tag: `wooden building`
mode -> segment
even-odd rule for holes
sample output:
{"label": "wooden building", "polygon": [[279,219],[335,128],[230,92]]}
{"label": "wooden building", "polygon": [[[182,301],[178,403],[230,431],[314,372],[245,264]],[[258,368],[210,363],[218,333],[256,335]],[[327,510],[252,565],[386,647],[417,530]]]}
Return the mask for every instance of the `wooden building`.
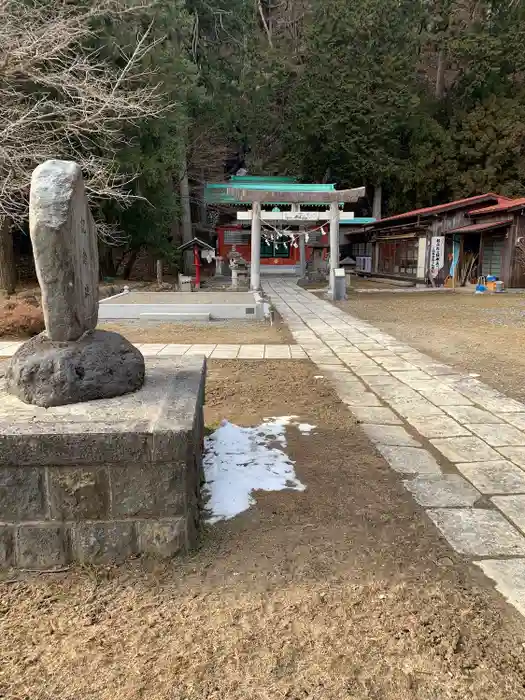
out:
{"label": "wooden building", "polygon": [[516,256],[516,245],[520,238],[525,236],[525,199],[510,199],[494,193],[490,193],[413,211],[380,220],[365,229],[372,242],[372,274],[397,279],[407,279],[436,286],[456,286],[467,283],[475,283],[480,276],[494,275],[510,287],[525,286],[525,276]]}
{"label": "wooden building", "polygon": [[525,244],[525,198],[501,201],[497,204],[473,211],[469,215],[472,223],[462,231],[458,230],[463,239],[467,234],[475,237],[479,242],[480,272],[484,276],[493,275],[504,281],[507,287],[521,288],[525,287],[525,268],[520,260],[519,249],[520,244]]}

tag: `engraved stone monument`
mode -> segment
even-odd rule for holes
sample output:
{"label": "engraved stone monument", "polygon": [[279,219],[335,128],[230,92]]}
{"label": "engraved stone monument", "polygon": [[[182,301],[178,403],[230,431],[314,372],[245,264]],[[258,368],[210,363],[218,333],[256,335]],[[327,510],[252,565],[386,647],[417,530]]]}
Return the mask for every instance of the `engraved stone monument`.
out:
{"label": "engraved stone monument", "polygon": [[37,167],[32,176],[30,196],[30,232],[38,280],[42,291],[42,304],[46,328],[43,333],[23,344],[12,358],[6,372],[6,389],[25,402],[47,407],[118,396],[137,390],[143,385],[145,372],[144,359],[139,351],[119,334],[96,330],[98,318],[98,292],[99,272],[96,228],[88,206],[80,167],[74,162],[50,160]]}

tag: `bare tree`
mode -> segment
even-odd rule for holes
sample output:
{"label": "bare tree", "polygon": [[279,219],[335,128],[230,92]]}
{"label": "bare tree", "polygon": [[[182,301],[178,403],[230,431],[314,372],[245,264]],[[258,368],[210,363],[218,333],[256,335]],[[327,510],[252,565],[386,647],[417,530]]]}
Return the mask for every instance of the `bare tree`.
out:
{"label": "bare tree", "polygon": [[[51,157],[76,160],[83,169],[89,198],[116,198],[125,202],[130,196],[127,185],[135,173],[122,175],[115,161],[115,155],[123,140],[126,127],[144,119],[160,116],[167,105],[153,70],[145,67],[144,57],[157,42],[152,37],[152,25],[136,37],[132,46],[120,47],[118,61],[109,60],[97,46],[97,31],[108,21],[116,26],[153,7],[138,0],[101,0],[83,5],[63,0],[0,0],[0,228],[4,230],[5,222],[21,222],[27,217],[27,200],[31,174],[36,165]],[[1,236],[0,245],[9,241],[11,236]],[[0,252],[0,263],[11,256]]]}

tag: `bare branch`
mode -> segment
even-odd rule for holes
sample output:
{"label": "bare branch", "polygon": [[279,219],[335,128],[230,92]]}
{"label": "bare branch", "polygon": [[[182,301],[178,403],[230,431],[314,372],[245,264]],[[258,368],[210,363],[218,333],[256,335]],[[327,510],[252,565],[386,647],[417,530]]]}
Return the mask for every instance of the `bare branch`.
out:
{"label": "bare branch", "polygon": [[114,156],[125,143],[125,127],[137,125],[141,120],[160,117],[170,107],[154,69],[149,68],[144,58],[163,39],[153,38],[153,22],[136,39],[133,46],[120,48],[124,66],[120,68],[104,56],[102,49],[92,49],[99,39],[96,28],[104,19],[117,24],[152,7],[153,3],[130,0],[99,0],[90,7],[81,7],[66,0],[56,0],[51,4],[45,0],[0,0],[0,212],[19,222],[26,217],[28,188],[32,171],[38,164],[49,158],[73,159],[79,162],[85,175],[87,192],[91,199],[116,199],[125,204],[130,199],[129,186],[136,173],[120,174]]}

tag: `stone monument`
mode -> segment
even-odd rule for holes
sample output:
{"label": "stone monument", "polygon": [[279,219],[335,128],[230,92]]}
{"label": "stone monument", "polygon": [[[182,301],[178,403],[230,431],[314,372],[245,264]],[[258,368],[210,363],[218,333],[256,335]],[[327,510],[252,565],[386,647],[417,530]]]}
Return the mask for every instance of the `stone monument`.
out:
{"label": "stone monument", "polygon": [[87,201],[80,167],[74,162],[50,160],[36,168],[32,176],[30,196],[30,232],[38,280],[42,291],[42,304],[46,330],[23,344],[12,358],[6,371],[6,390],[25,402],[44,407],[56,406],[119,396],[139,389],[144,382],[145,370],[144,358],[134,346],[119,334],[97,330],[99,267],[96,229]]}

